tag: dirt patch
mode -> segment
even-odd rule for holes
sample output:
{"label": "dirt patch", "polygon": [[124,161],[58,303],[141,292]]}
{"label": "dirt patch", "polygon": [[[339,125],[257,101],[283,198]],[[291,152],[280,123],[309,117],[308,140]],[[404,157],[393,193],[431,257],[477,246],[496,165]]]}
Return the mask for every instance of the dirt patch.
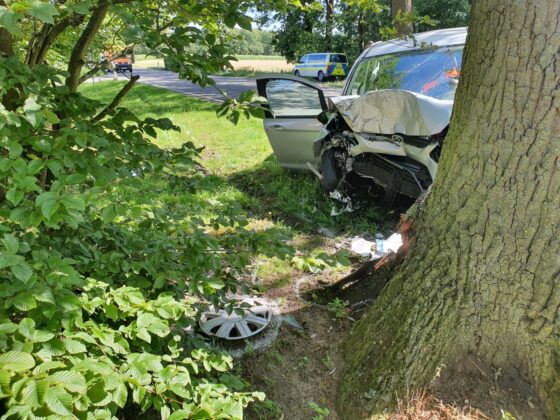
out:
{"label": "dirt patch", "polygon": [[469,355],[442,371],[437,381],[433,384],[432,389],[438,398],[445,403],[454,405],[475,407],[491,418],[502,418],[503,413],[509,413],[517,418],[526,419],[545,419],[546,417],[543,410],[531,384],[519,374],[515,368],[497,371],[473,355]]}
{"label": "dirt patch", "polygon": [[290,314],[303,326],[302,331],[284,323],[281,327],[277,338],[273,345],[265,352],[248,356],[241,363],[243,376],[248,380],[254,388],[264,391],[277,406],[256,405],[248,409],[246,419],[309,419],[320,414],[326,419],[338,419],[334,406],[339,375],[342,370],[341,365],[340,343],[351,328],[351,321],[344,319],[336,320],[330,311],[315,305],[307,305]]}
{"label": "dirt patch", "polygon": [[293,70],[293,65],[286,61],[280,60],[240,60],[238,61],[232,61],[231,64],[235,70],[244,70],[260,72],[284,72]]}

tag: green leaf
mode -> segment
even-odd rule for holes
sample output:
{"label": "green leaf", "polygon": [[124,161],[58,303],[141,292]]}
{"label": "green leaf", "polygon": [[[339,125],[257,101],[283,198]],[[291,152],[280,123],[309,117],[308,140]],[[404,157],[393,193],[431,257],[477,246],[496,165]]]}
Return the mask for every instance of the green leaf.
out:
{"label": "green leaf", "polygon": [[36,307],[36,302],[33,296],[28,292],[21,292],[13,298],[12,303],[16,308],[22,311],[28,311]]}
{"label": "green leaf", "polygon": [[0,333],[11,333],[15,332],[18,328],[18,325],[10,321],[8,321],[1,324],[0,325]]}
{"label": "green leaf", "polygon": [[[23,150],[22,146],[18,143],[14,141],[10,142],[8,147],[9,151],[9,158],[14,159],[18,157],[22,154]],[[22,160],[18,160],[12,164],[16,170],[16,171],[21,172],[22,172],[20,168],[21,163],[23,163],[25,167],[25,171],[27,169],[25,163],[26,162]]]}
{"label": "green leaf", "polygon": [[[11,376],[7,371],[0,369],[0,387],[8,387],[10,383],[11,379]],[[1,389],[0,391],[1,393]]]}
{"label": "green leaf", "polygon": [[33,273],[32,269],[31,268],[28,264],[24,262],[20,262],[10,267],[13,275],[20,280],[25,283],[30,279]]}
{"label": "green leaf", "polygon": [[44,395],[44,401],[48,408],[58,415],[63,416],[72,416],[72,412],[70,411],[72,406],[72,396],[62,388],[54,387],[49,387],[46,391]]}
{"label": "green leaf", "polygon": [[53,111],[46,109],[42,111],[43,113],[43,115],[47,121],[48,122],[52,124],[56,124],[59,122],[59,118],[58,117]]}
{"label": "green leaf", "polygon": [[6,194],[6,199],[12,203],[13,205],[17,205],[23,198],[24,196],[24,192],[15,188],[10,188]]}
{"label": "green leaf", "polygon": [[19,242],[17,238],[16,238],[12,235],[7,234],[3,236],[2,242],[7,250],[13,253],[17,253],[19,249]]}
{"label": "green leaf", "polygon": [[66,179],[66,184],[71,185],[79,184],[84,182],[86,179],[86,175],[84,174],[76,173],[69,175]]}
{"label": "green leaf", "polygon": [[64,196],[61,200],[61,203],[68,209],[74,209],[82,211],[85,209],[85,205],[83,200],[79,197]]}
{"label": "green leaf", "polygon": [[39,374],[45,373],[51,370],[58,369],[66,367],[67,366],[63,363],[59,361],[48,361],[40,364],[35,367],[33,371],[33,375],[41,375]]}
{"label": "green leaf", "polygon": [[250,17],[246,16],[238,16],[237,20],[237,24],[243,29],[250,31],[252,30],[252,21]]}
{"label": "green leaf", "polygon": [[35,380],[31,379],[25,386],[22,391],[21,398],[24,403],[32,407],[36,407],[40,405],[40,401],[39,396],[37,390],[37,384]]}
{"label": "green leaf", "polygon": [[117,386],[113,394],[115,403],[120,407],[123,408],[126,404],[128,393],[127,388],[125,384],[121,382]]}
{"label": "green leaf", "polygon": [[48,220],[55,214],[59,207],[59,204],[55,197],[54,199],[46,200],[41,206],[41,211],[45,218]]}
{"label": "green leaf", "polygon": [[52,383],[61,385],[66,389],[71,392],[82,393],[86,393],[86,382],[84,377],[79,373],[75,371],[67,371],[58,371],[48,376],[47,380]]}
{"label": "green leaf", "polygon": [[35,325],[36,327],[35,321],[30,318],[25,318],[20,321],[18,329],[19,333],[23,335],[26,339],[31,339],[35,330]]}
{"label": "green leaf", "polygon": [[0,252],[0,269],[7,267],[9,267],[16,264],[22,260],[21,256],[14,255],[13,253],[4,252]]}
{"label": "green leaf", "polygon": [[20,14],[16,13],[13,11],[4,7],[0,7],[0,26],[5,28],[13,35],[19,36],[21,34],[21,30],[18,21]]}
{"label": "green leaf", "polygon": [[221,289],[225,287],[225,285],[223,281],[219,279],[215,279],[211,278],[204,282],[210,287],[217,290]]}
{"label": "green leaf", "polygon": [[104,223],[108,223],[112,222],[117,215],[116,209],[114,205],[112,204],[103,208],[101,212],[101,215]]}
{"label": "green leaf", "polygon": [[31,0],[29,3],[30,7],[27,13],[31,16],[36,18],[46,23],[53,24],[54,22],[54,16],[60,15],[55,6],[54,7],[51,3],[38,0]]}
{"label": "green leaf", "polygon": [[66,338],[65,338],[61,340],[64,346],[68,353],[73,354],[84,353],[88,350],[87,349],[85,345],[79,341]]}
{"label": "green leaf", "polygon": [[174,411],[168,418],[168,420],[181,420],[190,418],[192,411],[190,410],[181,409]]}
{"label": "green leaf", "polygon": [[10,351],[0,355],[0,367],[6,370],[16,372],[20,372],[25,371],[31,369],[35,366],[35,361],[31,354],[25,352],[17,351]]}

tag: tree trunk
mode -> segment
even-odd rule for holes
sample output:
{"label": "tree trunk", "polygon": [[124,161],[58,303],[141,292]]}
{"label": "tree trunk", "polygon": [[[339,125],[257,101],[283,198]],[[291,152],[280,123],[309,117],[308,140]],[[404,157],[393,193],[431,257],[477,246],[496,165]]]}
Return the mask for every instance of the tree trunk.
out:
{"label": "tree trunk", "polygon": [[331,51],[332,47],[332,40],[333,26],[334,4],[334,0],[325,0],[325,43],[327,51]]}
{"label": "tree trunk", "polygon": [[[412,0],[392,0],[391,7],[391,13],[393,22],[399,15],[399,11],[401,16],[405,13],[410,13],[412,10]],[[413,31],[412,24],[406,24],[398,21],[394,22],[394,26],[397,31],[399,35],[411,34]]]}
{"label": "tree trunk", "polygon": [[553,0],[473,0],[472,17],[450,129],[433,188],[425,204],[418,207],[415,219],[416,241],[401,268],[366,315],[355,327],[346,345],[347,366],[339,393],[339,412],[353,419],[394,404],[395,395],[403,396],[407,390],[428,386],[444,366],[450,367],[469,357],[475,357],[498,372],[514,371],[535,389],[551,417],[560,417],[560,156],[560,2]]}

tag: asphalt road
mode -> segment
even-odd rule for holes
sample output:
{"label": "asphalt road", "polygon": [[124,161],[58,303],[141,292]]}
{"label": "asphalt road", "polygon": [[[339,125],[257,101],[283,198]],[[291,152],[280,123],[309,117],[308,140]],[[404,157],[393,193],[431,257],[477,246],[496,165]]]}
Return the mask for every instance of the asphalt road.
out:
{"label": "asphalt road", "polygon": [[[176,73],[164,70],[150,69],[136,69],[133,74],[140,75],[139,83],[142,83],[167,89],[193,97],[214,102],[222,102],[225,98],[213,87],[207,87],[203,88],[186,80],[180,80]],[[235,77],[213,76],[217,86],[221,89],[227,92],[229,96],[237,98],[242,92],[251,89],[256,90],[256,86],[255,79],[240,77]],[[338,88],[326,87],[323,89],[328,96],[337,96],[342,90]],[[96,82],[99,80],[110,80],[114,77],[110,74],[99,78],[96,77]],[[118,79],[126,80],[126,75],[118,74]],[[90,80],[84,83],[93,83]]]}

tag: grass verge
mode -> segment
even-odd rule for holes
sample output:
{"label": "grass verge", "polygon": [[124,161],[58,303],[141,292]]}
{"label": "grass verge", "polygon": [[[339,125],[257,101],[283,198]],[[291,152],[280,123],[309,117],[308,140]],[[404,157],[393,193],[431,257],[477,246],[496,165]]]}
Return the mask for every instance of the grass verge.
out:
{"label": "grass verge", "polygon": [[[140,117],[168,117],[181,128],[181,132],[160,132],[155,142],[162,147],[173,148],[188,140],[204,148],[201,163],[209,173],[198,182],[196,195],[187,194],[183,197],[174,196],[159,187],[157,179],[147,179],[143,193],[154,194],[154,200],[188,202],[188,208],[193,211],[193,216],[212,217],[223,211],[244,212],[255,229],[272,227],[283,231],[290,237],[299,255],[312,257],[324,252],[331,253],[326,239],[316,233],[321,229],[328,229],[336,235],[349,235],[371,233],[393,224],[396,216],[370,204],[354,213],[331,217],[332,201],[322,193],[317,179],[309,173],[288,173],[279,166],[266,137],[261,119],[241,120],[236,127],[225,119],[216,118],[215,112],[217,105],[151,86],[137,85],[127,96],[121,105],[133,111]],[[288,284],[301,268],[294,268],[290,261],[255,256],[257,273],[265,287]],[[82,93],[106,105],[125,82],[108,81],[99,84],[82,86]]]}

